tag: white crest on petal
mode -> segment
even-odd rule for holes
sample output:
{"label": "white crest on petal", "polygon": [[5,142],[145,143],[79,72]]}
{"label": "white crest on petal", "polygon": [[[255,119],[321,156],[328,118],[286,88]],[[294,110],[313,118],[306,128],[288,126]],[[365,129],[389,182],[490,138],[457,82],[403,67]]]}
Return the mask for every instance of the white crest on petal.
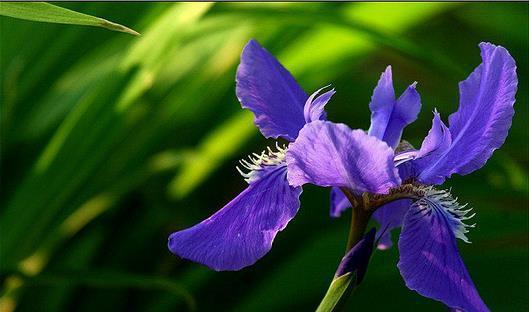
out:
{"label": "white crest on petal", "polygon": [[424,196],[411,205],[414,205],[425,214],[430,214],[434,209],[436,213],[439,213],[446,217],[450,227],[456,237],[469,244],[470,242],[465,234],[468,233],[468,229],[475,227],[475,224],[466,224],[465,221],[475,216],[475,213],[468,214],[472,211],[472,208],[466,209],[467,204],[462,205],[457,202],[457,198],[455,198],[451,195],[450,190],[440,190],[430,186],[426,186],[424,189]]}
{"label": "white crest on petal", "polygon": [[267,147],[267,150],[262,151],[260,154],[254,153],[248,156],[248,161],[247,159],[243,159],[239,161],[241,165],[248,172],[244,172],[237,165],[236,168],[243,177],[248,184],[249,184],[259,179],[263,170],[271,166],[282,166],[286,165],[285,158],[287,149],[286,145],[280,146],[276,141],[276,150],[278,151],[274,151],[269,147]]}

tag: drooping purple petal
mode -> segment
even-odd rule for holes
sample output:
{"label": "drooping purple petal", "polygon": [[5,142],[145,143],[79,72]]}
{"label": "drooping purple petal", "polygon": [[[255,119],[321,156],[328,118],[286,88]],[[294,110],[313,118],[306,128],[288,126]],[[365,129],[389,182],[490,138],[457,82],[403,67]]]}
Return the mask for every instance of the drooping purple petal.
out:
{"label": "drooping purple petal", "polygon": [[342,212],[351,207],[351,203],[341,190],[337,187],[333,187],[331,190],[330,195],[330,216],[334,218],[337,218],[341,216]]}
{"label": "drooping purple petal", "polygon": [[363,130],[352,130],[344,124],[336,124],[326,121],[315,121],[306,125],[300,132],[295,142],[291,144],[286,156],[289,183],[294,186],[299,186],[309,182],[319,186],[327,186],[346,187],[356,192],[387,193],[390,188],[400,184],[397,170],[393,163],[393,150],[385,143],[372,136],[367,135]]}
{"label": "drooping purple petal", "polygon": [[260,46],[258,42],[252,38],[245,47],[241,56],[241,62],[237,70],[236,79],[236,94],[243,108],[251,110],[255,116],[255,123],[265,137],[270,138],[282,137],[290,141],[294,140],[305,123],[304,116],[304,105],[308,97],[293,77],[270,53]]}
{"label": "drooping purple petal", "polygon": [[458,111],[449,116],[449,128],[451,135],[451,145],[434,159],[431,159],[430,164],[420,173],[419,180],[424,183],[435,184],[440,184],[454,173],[463,175],[468,174],[482,167],[491,156],[494,150],[500,147],[505,140],[512,121],[517,84],[516,63],[505,48],[488,43],[480,43],[482,62],[466,80],[460,83],[460,102]]}
{"label": "drooping purple petal", "polygon": [[228,270],[237,270],[253,264],[270,250],[274,239],[277,233],[285,228],[287,224],[296,214],[300,206],[299,197],[302,188],[289,186],[286,177],[286,169],[284,165],[266,167],[259,179],[254,181],[239,195],[211,217],[192,227],[172,234],[169,238],[168,247],[176,255],[205,265],[217,271]]}
{"label": "drooping purple petal", "polygon": [[422,199],[412,205],[405,217],[398,245],[400,254],[398,267],[407,287],[426,297],[434,299],[442,302],[452,309],[458,309],[468,312],[489,311],[480,297],[459,254],[456,242],[456,236],[465,239],[465,226],[462,222],[467,211],[461,211],[461,206],[453,203],[453,199],[444,192],[439,192],[428,199]]}
{"label": "drooping purple petal", "polygon": [[326,113],[324,109],[325,106],[331,98],[335,93],[334,88],[322,94],[318,95],[325,87],[321,88],[312,94],[307,100],[304,107],[304,118],[306,123],[318,120],[326,120]]}
{"label": "drooping purple petal", "polygon": [[375,228],[373,228],[367,232],[361,240],[352,248],[347,253],[342,259],[339,265],[335,274],[335,278],[337,278],[351,272],[356,272],[356,284],[360,284],[365,274],[373,250],[373,246],[375,238]]}
{"label": "drooping purple petal", "polygon": [[416,82],[409,86],[400,97],[396,101],[392,80],[391,66],[388,66],[385,71],[381,76],[377,85],[374,90],[372,98],[369,106],[372,113],[371,118],[371,125],[368,133],[382,140],[394,149],[398,146],[404,127],[416,120],[421,106],[420,96],[416,90]]}
{"label": "drooping purple petal", "polygon": [[405,215],[411,204],[411,200],[407,199],[402,199],[387,204],[380,207],[373,213],[373,217],[380,225],[381,231],[384,231],[380,239],[379,249],[387,249],[392,247],[391,230],[399,227],[402,225],[402,221]]}

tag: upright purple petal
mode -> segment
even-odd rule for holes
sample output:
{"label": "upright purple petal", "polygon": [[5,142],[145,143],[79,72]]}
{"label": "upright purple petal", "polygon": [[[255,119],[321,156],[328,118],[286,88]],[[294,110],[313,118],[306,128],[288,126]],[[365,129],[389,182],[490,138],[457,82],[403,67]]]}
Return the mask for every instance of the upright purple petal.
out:
{"label": "upright purple petal", "polygon": [[368,133],[382,140],[394,149],[398,146],[402,135],[403,129],[409,124],[416,120],[421,107],[421,102],[420,97],[416,89],[416,82],[409,86],[400,97],[396,101],[392,80],[391,66],[388,66],[385,71],[381,76],[377,85],[374,90],[371,102],[369,106],[372,113],[371,118],[371,125]]}
{"label": "upright purple petal", "polygon": [[382,140],[383,138],[393,110],[395,102],[395,94],[393,86],[391,65],[387,67],[381,75],[377,85],[374,90],[369,107],[371,111],[371,124],[368,133]]}
{"label": "upright purple petal", "polygon": [[325,87],[321,88],[312,94],[307,100],[304,107],[304,118],[306,123],[318,120],[326,120],[326,112],[324,111],[324,107],[335,93],[334,88],[322,94],[318,95]]}
{"label": "upright purple petal", "polygon": [[429,159],[430,164],[424,168],[419,177],[423,183],[439,184],[455,173],[463,175],[470,173],[482,167],[491,156],[494,150],[500,147],[505,140],[512,121],[517,84],[516,63],[505,48],[488,43],[480,43],[482,62],[466,80],[460,83],[460,102],[458,111],[449,116],[449,130],[451,134],[451,145],[441,152],[437,152],[437,157]]}
{"label": "upright purple petal", "polygon": [[[446,153],[450,148],[452,144],[452,138],[450,130],[442,121],[438,112],[434,110],[434,117],[432,121],[432,126],[428,134],[424,140],[420,149],[417,153],[414,160],[411,162],[414,172],[418,173],[418,177],[421,182],[429,184],[441,184],[445,181],[445,176],[439,173],[433,174],[433,173],[426,179],[421,173],[427,172],[432,164]],[[446,161],[451,162],[451,166],[457,166],[458,159],[451,159]]]}
{"label": "upright purple petal", "polygon": [[385,143],[372,136],[367,135],[363,130],[352,130],[344,124],[336,124],[326,121],[315,121],[306,125],[300,132],[295,142],[290,145],[286,158],[288,169],[288,179],[291,185],[298,186],[308,183],[323,186],[347,187],[356,192],[387,193],[390,188],[400,184],[397,170],[393,163],[393,150]]}
{"label": "upright purple petal", "polygon": [[331,189],[330,196],[330,216],[334,218],[336,218],[340,217],[343,212],[347,209],[351,207],[351,204],[349,200],[344,194],[338,187],[334,187]]}
{"label": "upright purple petal", "polygon": [[451,132],[446,126],[441,119],[440,114],[436,111],[434,111],[434,117],[432,121],[432,127],[427,135],[423,141],[422,145],[419,151],[415,157],[419,159],[432,157],[437,158],[449,149],[452,143]]}
{"label": "upright purple petal", "polygon": [[290,141],[294,140],[305,123],[304,116],[304,104],[308,97],[289,72],[266,50],[260,46],[258,42],[252,39],[245,47],[241,56],[241,62],[237,70],[236,79],[236,94],[243,108],[251,110],[255,116],[255,123],[265,137],[270,138],[282,137]]}
{"label": "upright purple petal", "polygon": [[253,264],[270,250],[274,239],[277,233],[285,228],[287,224],[296,214],[300,206],[299,197],[302,188],[289,186],[286,177],[286,168],[284,164],[279,166],[272,166],[265,168],[259,179],[251,182],[248,188],[211,217],[192,227],[172,234],[169,238],[168,247],[176,255],[205,265],[217,271],[228,270],[237,270]]}
{"label": "upright purple petal", "polygon": [[384,135],[383,140],[394,149],[397,147],[401,139],[404,128],[416,120],[421,107],[421,101],[420,96],[416,89],[416,83],[414,83],[408,87],[399,98],[396,103],[392,113]]}
{"label": "upright purple petal", "polygon": [[400,256],[398,267],[407,287],[426,297],[441,301],[450,308],[470,312],[489,311],[480,297],[459,254],[456,242],[456,236],[465,239],[465,226],[462,222],[467,211],[462,211],[460,206],[445,192],[441,192],[430,194],[427,199],[422,199],[412,205],[405,217],[398,245]]}

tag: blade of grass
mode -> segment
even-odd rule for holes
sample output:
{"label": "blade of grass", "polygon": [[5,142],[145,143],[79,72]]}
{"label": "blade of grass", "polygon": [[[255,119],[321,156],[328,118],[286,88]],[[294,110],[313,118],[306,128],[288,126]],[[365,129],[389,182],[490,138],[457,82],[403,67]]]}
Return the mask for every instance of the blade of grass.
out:
{"label": "blade of grass", "polygon": [[[98,87],[94,88],[81,100],[86,103],[78,105],[65,120],[43,152],[31,173],[14,195],[0,221],[2,225],[4,248],[13,252],[2,253],[3,264],[11,264],[29,255],[45,232],[47,227],[57,220],[69,199],[91,176],[102,161],[115,146],[119,136],[125,132],[127,117],[125,113],[130,110],[118,112],[108,106],[123,104],[128,108],[132,108],[131,104],[134,99],[123,95],[121,89],[126,94],[134,93],[136,98],[147,90],[143,80],[138,86],[138,77],[145,78],[145,76],[136,74],[125,85],[113,91],[110,87],[112,83],[101,82],[102,77],[98,77]],[[158,37],[146,36],[149,40],[145,41],[131,52],[135,55],[131,62],[126,62],[126,67],[118,69],[123,72],[141,63],[140,71],[152,73],[152,67],[159,67],[165,58],[158,59],[158,64],[152,59],[141,58],[150,51],[144,44],[152,44],[154,40],[170,42],[178,32],[167,32],[165,27],[156,20],[154,28]],[[178,25],[188,24],[191,26],[211,4],[201,4],[194,6],[187,4],[175,4],[168,10],[170,14],[163,20]],[[152,142],[148,144],[136,146],[145,150],[152,147]],[[122,75],[111,73],[107,78],[114,79]],[[25,231],[27,224],[32,224],[32,232]],[[119,96],[123,100],[111,101],[115,96]],[[23,246],[16,243],[20,240],[24,242]],[[128,154],[128,159],[138,156]],[[17,222],[13,222],[11,218],[17,218]],[[145,155],[144,151],[137,155]],[[23,209],[17,208],[21,204]]]}
{"label": "blade of grass", "polygon": [[43,2],[2,2],[0,5],[0,15],[21,19],[42,22],[65,24],[92,26],[100,27],[115,31],[122,32],[134,35],[140,35],[139,33],[125,26],[97,17],[81,13]]}

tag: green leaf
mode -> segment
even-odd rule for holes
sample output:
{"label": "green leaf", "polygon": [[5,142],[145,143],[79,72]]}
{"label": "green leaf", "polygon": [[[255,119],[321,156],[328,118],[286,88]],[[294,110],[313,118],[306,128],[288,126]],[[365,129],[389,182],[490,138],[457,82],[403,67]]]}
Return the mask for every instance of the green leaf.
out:
{"label": "green leaf", "polygon": [[54,23],[92,26],[100,27],[115,31],[127,33],[134,35],[140,35],[139,33],[127,27],[104,19],[70,10],[47,3],[43,2],[2,2],[0,5],[0,15],[21,19],[43,22]]}
{"label": "green leaf", "polygon": [[354,289],[356,278],[356,272],[352,272],[343,275],[333,280],[325,296],[318,307],[316,312],[321,312],[338,311],[342,307],[349,295]]}

